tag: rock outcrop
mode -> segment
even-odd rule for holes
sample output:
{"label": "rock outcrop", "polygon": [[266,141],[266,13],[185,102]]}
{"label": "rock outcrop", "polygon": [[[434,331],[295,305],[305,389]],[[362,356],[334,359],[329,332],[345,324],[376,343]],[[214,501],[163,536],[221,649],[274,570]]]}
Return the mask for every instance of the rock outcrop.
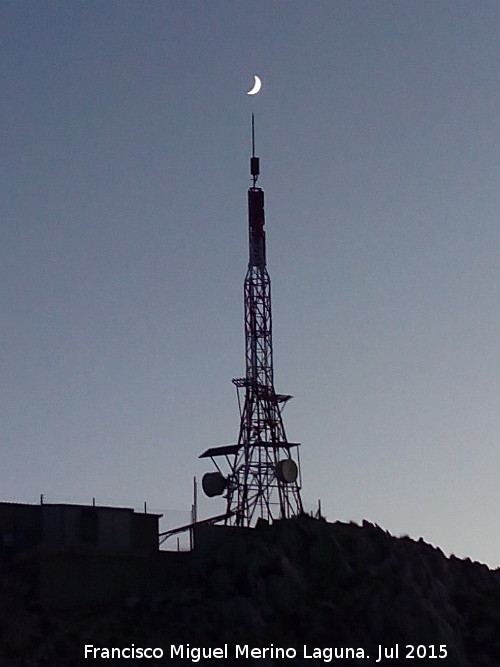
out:
{"label": "rock outcrop", "polygon": [[[199,664],[222,665],[306,665],[334,663],[345,665],[429,665],[453,667],[498,667],[500,663],[500,572],[470,561],[447,556],[422,540],[394,537],[375,525],[365,522],[361,526],[302,517],[269,525],[262,523],[252,530],[213,530],[212,539],[184,557],[183,577],[176,576],[155,595],[155,600],[128,599],[119,605],[63,610],[47,607],[33,599],[32,588],[15,566],[5,566],[0,579],[0,665],[12,667],[67,667],[96,664],[96,660],[84,659],[84,646],[107,647],[159,647],[164,653],[163,659],[128,658],[99,660],[97,664],[138,665],[157,664],[194,665],[197,655],[171,655],[171,645],[210,648],[228,646],[229,657],[200,658]],[[234,655],[235,645],[257,649],[253,654]],[[270,649],[290,648],[289,656],[283,659]],[[338,658],[330,651],[351,648],[351,652]],[[376,662],[381,647],[393,654]],[[414,646],[414,658],[407,658],[406,646]]]}

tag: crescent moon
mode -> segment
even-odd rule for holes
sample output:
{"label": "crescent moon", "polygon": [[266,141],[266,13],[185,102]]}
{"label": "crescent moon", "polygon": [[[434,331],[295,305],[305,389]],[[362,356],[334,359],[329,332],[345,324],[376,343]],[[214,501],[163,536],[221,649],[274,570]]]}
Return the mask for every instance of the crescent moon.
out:
{"label": "crescent moon", "polygon": [[249,95],[253,95],[257,94],[260,90],[262,85],[262,82],[260,78],[256,75],[254,75],[254,84],[251,90],[247,91],[248,96]]}

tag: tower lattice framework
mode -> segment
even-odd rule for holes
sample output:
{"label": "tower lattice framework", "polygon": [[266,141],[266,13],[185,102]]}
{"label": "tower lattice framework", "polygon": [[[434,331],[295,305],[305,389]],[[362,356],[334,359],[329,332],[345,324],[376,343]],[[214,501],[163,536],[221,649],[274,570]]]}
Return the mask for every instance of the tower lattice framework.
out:
{"label": "tower lattice framework", "polygon": [[[271,285],[266,263],[266,244],[263,190],[256,185],[259,174],[259,159],[255,157],[254,140],[254,120],[252,115],[252,157],[250,161],[252,184],[248,191],[249,261],[244,286],[246,374],[244,378],[234,378],[233,382],[237,388],[240,419],[238,444],[208,449],[201,457],[211,457],[219,473],[207,473],[202,482],[208,496],[224,493],[227,501],[227,522],[237,525],[250,526],[259,518],[268,520],[293,517],[303,512],[300,490],[301,485],[299,443],[288,442],[281,412],[291,395],[277,394],[274,388],[271,295]],[[225,477],[218,462],[223,455],[231,470]]]}

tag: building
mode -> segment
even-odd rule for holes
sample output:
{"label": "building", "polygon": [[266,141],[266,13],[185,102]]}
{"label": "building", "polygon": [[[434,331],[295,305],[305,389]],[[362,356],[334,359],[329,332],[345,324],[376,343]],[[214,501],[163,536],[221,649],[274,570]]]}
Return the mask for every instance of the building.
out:
{"label": "building", "polygon": [[2,502],[0,506],[0,549],[4,556],[30,551],[69,553],[129,554],[140,555],[150,554],[158,550],[159,514],[137,513],[131,508],[61,504],[44,504],[36,505]]}
{"label": "building", "polygon": [[63,504],[44,504],[36,505],[0,502],[0,571],[10,577],[15,574],[24,581],[30,598],[44,605],[70,608],[106,604],[120,604],[130,600],[143,601],[161,597],[172,585],[172,579],[181,579],[185,559],[189,554],[159,551],[159,520],[161,515],[135,512],[132,508],[90,506]]}

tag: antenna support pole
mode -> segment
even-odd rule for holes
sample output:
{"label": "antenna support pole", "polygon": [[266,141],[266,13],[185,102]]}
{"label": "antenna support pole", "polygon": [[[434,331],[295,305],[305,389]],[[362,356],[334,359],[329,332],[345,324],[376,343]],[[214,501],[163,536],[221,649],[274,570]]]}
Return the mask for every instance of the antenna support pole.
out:
{"label": "antenna support pole", "polygon": [[252,155],[250,161],[250,172],[252,177],[253,187],[255,190],[258,177],[260,173],[260,169],[259,158],[255,156],[255,117],[252,113]]}

